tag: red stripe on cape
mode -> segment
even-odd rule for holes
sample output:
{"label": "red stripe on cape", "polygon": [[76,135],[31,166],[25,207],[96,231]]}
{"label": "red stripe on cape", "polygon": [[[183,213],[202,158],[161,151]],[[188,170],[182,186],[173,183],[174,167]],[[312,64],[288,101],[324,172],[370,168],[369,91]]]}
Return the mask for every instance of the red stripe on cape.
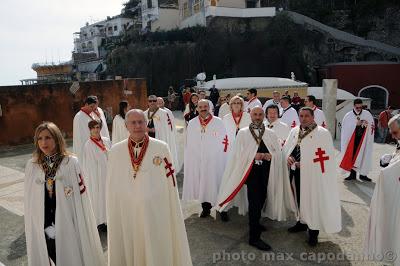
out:
{"label": "red stripe on cape", "polygon": [[357,148],[355,155],[353,156],[354,145],[355,141],[355,137],[356,129],[355,129],[349,142],[347,146],[346,151],[340,164],[341,168],[347,171],[351,171],[357,158],[366,135],[367,130],[365,129],[360,142]]}

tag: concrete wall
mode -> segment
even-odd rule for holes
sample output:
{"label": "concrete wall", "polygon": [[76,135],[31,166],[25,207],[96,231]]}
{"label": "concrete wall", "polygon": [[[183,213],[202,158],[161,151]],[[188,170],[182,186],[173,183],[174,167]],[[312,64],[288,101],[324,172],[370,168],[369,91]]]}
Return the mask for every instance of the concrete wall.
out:
{"label": "concrete wall", "polygon": [[239,8],[246,8],[246,1],[242,0],[238,0],[234,1],[230,0],[220,0],[218,1],[217,2],[217,6],[222,7]]}
{"label": "concrete wall", "polygon": [[[58,125],[67,138],[72,137],[73,120],[74,116],[83,104],[84,99],[89,95],[97,95],[100,101],[100,106],[104,111],[108,113],[109,119],[112,119],[118,111],[118,105],[121,100],[127,100],[133,108],[147,108],[147,92],[146,81],[143,79],[128,79],[124,80],[97,81],[89,82],[79,82],[79,90],[73,95],[69,90],[71,83],[65,83],[45,84],[22,86],[6,86],[0,87],[0,103],[1,107],[0,126],[0,145],[14,145],[32,143],[35,128],[43,121],[52,121]],[[123,93],[125,88],[128,94]]]}
{"label": "concrete wall", "polygon": [[151,31],[153,32],[158,30],[161,31],[166,31],[178,28],[179,22],[179,11],[178,9],[168,8],[159,8],[159,15],[158,19],[152,22],[151,25]]}

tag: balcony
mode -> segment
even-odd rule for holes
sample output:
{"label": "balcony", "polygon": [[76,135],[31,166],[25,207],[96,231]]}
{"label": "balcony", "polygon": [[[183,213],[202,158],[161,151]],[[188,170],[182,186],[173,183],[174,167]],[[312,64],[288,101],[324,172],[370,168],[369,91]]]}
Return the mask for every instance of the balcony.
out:
{"label": "balcony", "polygon": [[276,14],[276,8],[274,7],[251,8],[235,8],[223,7],[211,6],[207,6],[205,10],[205,16],[207,17],[211,16],[218,17],[233,17],[242,18],[263,17],[274,17]]}

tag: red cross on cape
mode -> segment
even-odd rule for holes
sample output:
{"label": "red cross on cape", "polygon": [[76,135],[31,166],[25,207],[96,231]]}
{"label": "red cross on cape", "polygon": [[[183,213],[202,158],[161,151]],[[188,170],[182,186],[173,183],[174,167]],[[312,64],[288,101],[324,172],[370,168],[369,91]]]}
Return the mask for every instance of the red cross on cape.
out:
{"label": "red cross on cape", "polygon": [[322,174],[323,173],[325,173],[325,161],[328,160],[329,160],[329,156],[324,156],[326,152],[320,148],[319,147],[315,153],[315,154],[317,157],[313,159],[314,164],[315,163],[319,162],[320,164]]}
{"label": "red cross on cape", "polygon": [[224,137],[222,144],[224,144],[224,152],[227,152],[227,149],[229,145],[229,143],[227,135],[225,135],[225,139]]}
{"label": "red cross on cape", "polygon": [[167,171],[166,178],[167,176],[167,178],[171,176],[171,177],[173,181],[173,185],[174,187],[176,186],[175,181],[174,175],[175,171],[172,167],[172,162],[171,164],[165,156],[164,160],[165,164],[165,168]]}

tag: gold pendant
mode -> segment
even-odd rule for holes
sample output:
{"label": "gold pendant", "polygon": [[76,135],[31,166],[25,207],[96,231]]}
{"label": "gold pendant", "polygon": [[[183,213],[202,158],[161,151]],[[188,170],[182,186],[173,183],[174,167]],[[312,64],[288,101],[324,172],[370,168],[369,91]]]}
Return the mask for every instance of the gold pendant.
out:
{"label": "gold pendant", "polygon": [[47,178],[46,187],[47,188],[49,195],[49,197],[52,198],[54,185],[54,180],[49,178],[48,180]]}

